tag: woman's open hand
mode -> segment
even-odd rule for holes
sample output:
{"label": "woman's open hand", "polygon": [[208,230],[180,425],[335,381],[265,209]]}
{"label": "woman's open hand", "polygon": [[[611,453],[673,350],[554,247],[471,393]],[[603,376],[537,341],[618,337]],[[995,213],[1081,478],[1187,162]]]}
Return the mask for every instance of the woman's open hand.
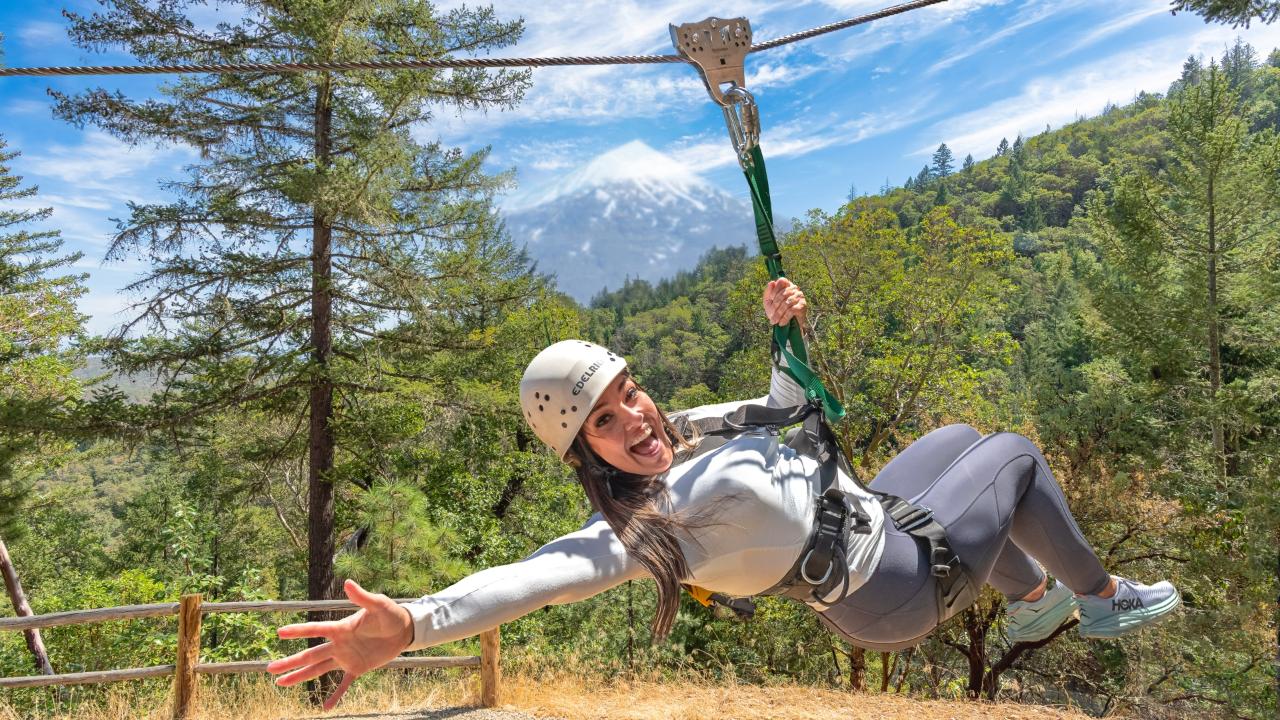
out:
{"label": "woman's open hand", "polygon": [[775,325],[787,325],[793,317],[803,326],[805,321],[807,304],[804,294],[799,287],[786,278],[779,278],[768,283],[763,294],[763,303],[766,314],[770,322]]}
{"label": "woman's open hand", "polygon": [[334,670],[343,670],[343,676],[335,691],[323,704],[325,711],[333,708],[358,676],[386,664],[396,657],[412,642],[414,629],[410,612],[385,595],[369,593],[349,578],[343,586],[349,599],[362,609],[339,621],[294,624],[280,627],[277,635],[282,638],[326,638],[328,642],[272,662],[266,667],[273,675],[291,671],[275,680],[279,686],[289,686],[312,679]]}

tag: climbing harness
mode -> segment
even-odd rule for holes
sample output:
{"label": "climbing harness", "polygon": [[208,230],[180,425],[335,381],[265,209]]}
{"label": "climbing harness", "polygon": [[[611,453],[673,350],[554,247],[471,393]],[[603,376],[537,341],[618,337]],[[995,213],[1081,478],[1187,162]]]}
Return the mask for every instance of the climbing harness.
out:
{"label": "climbing harness", "polygon": [[[719,438],[718,447],[726,436],[762,428],[777,436],[786,427],[800,425],[787,439],[788,446],[820,463],[813,532],[802,554],[782,580],[759,595],[784,595],[824,609],[846,597],[850,580],[846,557],[848,534],[870,533],[870,519],[838,484],[837,473],[840,468],[863,490],[877,498],[895,528],[916,538],[926,552],[932,575],[936,578],[939,619],[945,617],[971,586],[969,576],[947,539],[945,528],[933,518],[933,511],[896,496],[869,489],[852,472],[827,421],[839,422],[846,412],[810,366],[799,323],[793,318],[787,326],[774,325],[771,344],[774,365],[804,388],[808,403],[786,409],[747,404],[720,418],[690,421],[705,438]],[[759,146],[760,124],[758,107],[745,82],[745,57],[751,50],[751,27],[746,18],[723,19],[712,17],[700,22],[669,26],[672,41],[678,52],[698,70],[713,101],[721,107],[731,142],[750,189],[758,243],[771,279],[786,277],[776,236],[764,158]],[[719,600],[714,594],[695,586],[686,586],[703,605]],[[740,609],[744,600],[738,597],[735,611],[741,618],[751,614]]]}
{"label": "climbing harness", "polygon": [[[870,533],[870,518],[857,507],[857,500],[838,487],[837,470],[842,470],[864,491],[875,497],[896,529],[915,538],[926,552],[932,575],[936,578],[939,619],[947,616],[958,601],[971,596],[966,591],[972,586],[969,574],[947,540],[945,528],[933,518],[933,511],[894,495],[877,491],[864,485],[851,470],[816,399],[799,406],[776,408],[759,405],[743,405],[724,416],[690,420],[678,418],[676,423],[691,426],[705,438],[694,453],[681,461],[686,461],[720,446],[731,436],[760,429],[779,436],[784,428],[800,425],[783,439],[786,445],[819,463],[819,480],[813,532],[802,554],[780,582],[757,595],[784,595],[825,609],[845,597],[849,583],[846,555],[848,534]],[[692,595],[706,606],[712,601],[730,606],[739,617],[749,617],[751,613],[742,611],[745,606],[755,607],[749,599],[718,597],[697,586],[688,586]],[[824,600],[839,587],[840,591],[829,601]]]}

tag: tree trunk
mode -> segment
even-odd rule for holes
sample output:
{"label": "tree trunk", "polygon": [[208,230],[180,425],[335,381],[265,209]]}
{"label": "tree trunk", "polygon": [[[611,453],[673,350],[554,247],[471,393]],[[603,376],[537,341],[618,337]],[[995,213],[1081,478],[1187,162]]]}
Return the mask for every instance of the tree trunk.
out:
{"label": "tree trunk", "polygon": [[[332,599],[334,592],[334,492],[330,474],[334,464],[335,442],[332,426],[333,404],[333,385],[329,374],[332,349],[331,309],[332,245],[333,228],[323,208],[313,209],[311,326],[312,368],[309,398],[308,547],[308,600]],[[329,81],[326,75],[317,88],[315,112],[315,159],[318,173],[323,175],[330,165],[330,141],[332,113]],[[332,672],[313,686],[312,701],[320,701],[336,684]],[[329,613],[313,611],[308,613],[308,621],[329,620]],[[324,639],[314,638],[307,642],[313,647],[322,643]]]}
{"label": "tree trunk", "polygon": [[1218,292],[1216,214],[1214,180],[1210,177],[1207,188],[1208,212],[1208,251],[1207,255],[1208,309],[1209,325],[1208,329],[1210,397],[1210,413],[1215,467],[1219,483],[1225,485],[1226,475],[1226,455],[1223,419],[1217,404],[1217,397],[1222,384],[1221,333],[1218,314]]}
{"label": "tree trunk", "polygon": [[[16,568],[13,564],[4,541],[0,538],[0,572],[3,576],[5,585],[17,616],[22,617],[31,616],[33,613],[25,597]],[[33,656],[36,669],[47,676],[55,674],[49,660],[38,628],[24,631],[27,645]]]}
{"label": "tree trunk", "polygon": [[1019,642],[1014,644],[1007,653],[992,665],[983,682],[983,693],[988,700],[995,700],[1000,688],[1000,676],[1006,671],[1024,654],[1047,645],[1063,633],[1078,625],[1078,619],[1072,619],[1057,628],[1051,635],[1044,639],[1032,642]]}
{"label": "tree trunk", "polygon": [[866,669],[865,652],[864,648],[852,647],[848,654],[850,661],[850,683],[852,691],[861,692],[865,690],[865,673]]}
{"label": "tree trunk", "polygon": [[969,669],[969,677],[967,693],[972,700],[981,696],[986,668],[985,638],[988,625],[983,624],[982,615],[977,609],[971,608],[964,611],[964,625],[969,639],[967,657]]}
{"label": "tree trunk", "polygon": [[903,661],[903,665],[902,670],[897,679],[894,690],[895,694],[901,693],[903,685],[910,669],[911,663],[917,646],[913,646],[907,650],[906,655]]}
{"label": "tree trunk", "polygon": [[889,652],[881,652],[881,660],[882,670],[881,685],[880,689],[881,693],[887,693],[891,675],[896,668],[897,658],[897,654]]}

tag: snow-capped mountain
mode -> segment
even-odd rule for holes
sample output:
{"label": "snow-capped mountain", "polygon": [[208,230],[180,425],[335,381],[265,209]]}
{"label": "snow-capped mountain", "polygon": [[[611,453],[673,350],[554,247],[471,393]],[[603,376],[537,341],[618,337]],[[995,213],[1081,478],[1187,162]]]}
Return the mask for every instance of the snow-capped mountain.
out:
{"label": "snow-capped mountain", "polygon": [[514,241],[525,244],[540,271],[556,275],[559,288],[584,304],[602,288],[618,289],[627,277],[655,281],[693,267],[701,255],[714,246],[755,245],[754,223],[750,205],[706,181],[670,157],[636,140],[599,156],[562,179],[553,188],[524,207],[506,212],[507,227]]}

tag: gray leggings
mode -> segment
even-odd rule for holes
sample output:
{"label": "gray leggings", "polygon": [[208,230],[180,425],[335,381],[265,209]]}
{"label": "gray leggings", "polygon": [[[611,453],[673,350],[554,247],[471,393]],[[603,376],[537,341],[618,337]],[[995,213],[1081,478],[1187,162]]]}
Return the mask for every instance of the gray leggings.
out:
{"label": "gray leggings", "polygon": [[[983,583],[988,583],[1011,599],[1023,597],[1037,587],[1044,575],[1036,560],[1075,592],[1094,595],[1106,586],[1110,578],[1072,517],[1060,489],[1039,449],[1022,435],[1004,432],[983,437],[968,425],[954,424],[935,430],[911,444],[877,475],[870,487],[899,496],[932,509],[937,520],[946,528],[949,540],[973,580],[972,596],[956,602],[952,615],[970,605]],[[897,650],[916,645],[947,617],[938,617],[935,580],[921,544],[886,521],[884,551],[878,567],[868,582],[820,615],[824,624],[855,645],[873,650]]]}

